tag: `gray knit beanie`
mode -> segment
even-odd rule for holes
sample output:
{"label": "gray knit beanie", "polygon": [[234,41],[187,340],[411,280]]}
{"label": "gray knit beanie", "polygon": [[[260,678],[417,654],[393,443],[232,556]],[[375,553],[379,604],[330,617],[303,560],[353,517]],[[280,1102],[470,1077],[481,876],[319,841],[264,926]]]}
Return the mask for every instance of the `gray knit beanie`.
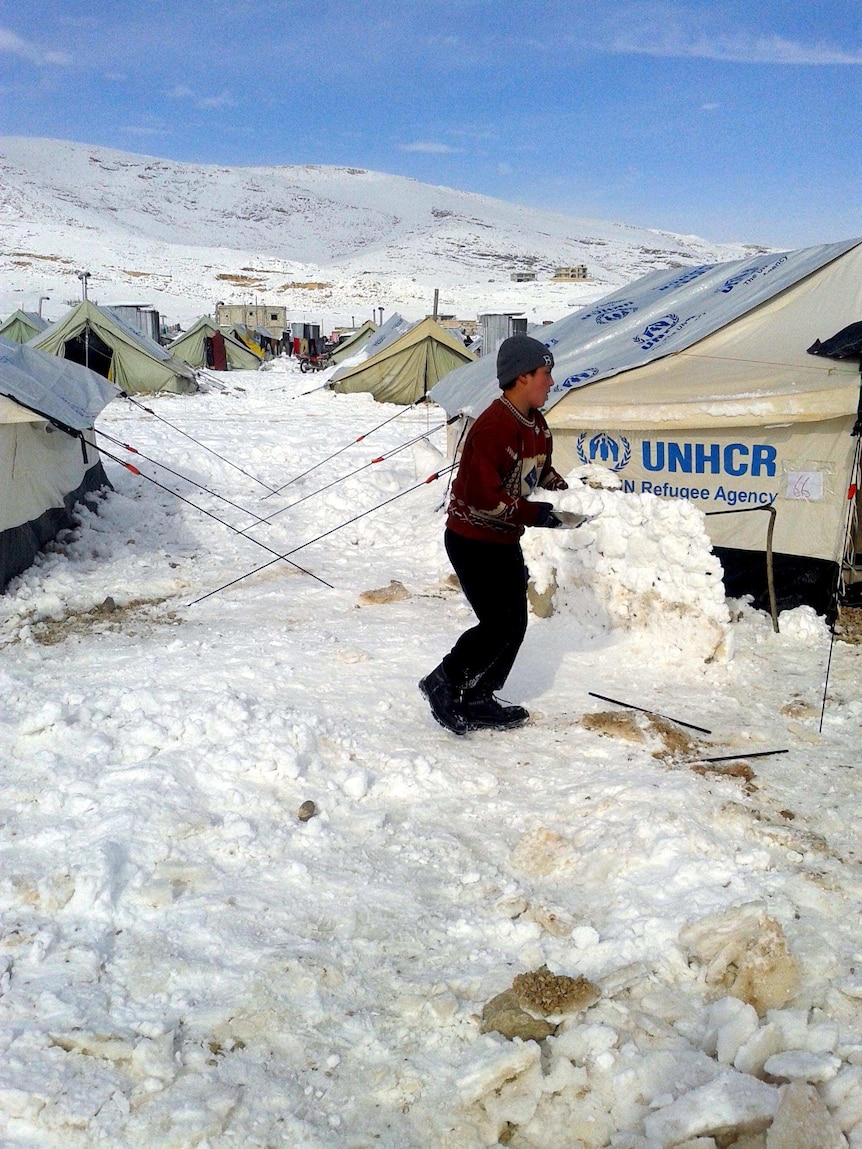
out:
{"label": "gray knit beanie", "polygon": [[496,365],[498,382],[501,389],[508,389],[521,374],[529,374],[545,364],[553,369],[554,361],[552,353],[545,345],[536,339],[526,335],[515,335],[504,340],[498,351]]}

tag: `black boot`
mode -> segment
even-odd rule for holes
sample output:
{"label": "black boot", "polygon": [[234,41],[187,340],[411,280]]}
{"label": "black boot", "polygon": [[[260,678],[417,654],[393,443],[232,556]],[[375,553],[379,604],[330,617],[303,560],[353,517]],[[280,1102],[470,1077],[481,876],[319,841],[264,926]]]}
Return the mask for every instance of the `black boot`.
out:
{"label": "black boot", "polygon": [[429,703],[433,716],[438,723],[456,735],[465,735],[469,727],[461,708],[462,691],[452,683],[441,666],[439,666],[419,682],[419,689]]}
{"label": "black boot", "polygon": [[489,728],[494,729],[511,729],[521,726],[529,720],[529,713],[525,708],[515,705],[503,705],[491,693],[466,695],[461,708],[469,729]]}

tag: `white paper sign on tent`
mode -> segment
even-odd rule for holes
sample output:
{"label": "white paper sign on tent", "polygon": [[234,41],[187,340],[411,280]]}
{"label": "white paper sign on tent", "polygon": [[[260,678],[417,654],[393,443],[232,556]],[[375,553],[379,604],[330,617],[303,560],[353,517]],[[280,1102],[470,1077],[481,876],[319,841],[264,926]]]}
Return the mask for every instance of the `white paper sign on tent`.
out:
{"label": "white paper sign on tent", "polygon": [[788,471],[786,477],[785,498],[792,500],[819,501],[823,499],[824,493],[824,477],[822,471]]}

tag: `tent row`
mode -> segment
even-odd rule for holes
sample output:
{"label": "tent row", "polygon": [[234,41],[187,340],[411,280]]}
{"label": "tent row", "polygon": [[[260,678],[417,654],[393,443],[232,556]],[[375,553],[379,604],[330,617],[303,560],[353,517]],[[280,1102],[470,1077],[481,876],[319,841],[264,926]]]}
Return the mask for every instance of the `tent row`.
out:
{"label": "tent row", "polygon": [[258,369],[264,351],[229,331],[220,330],[205,317],[166,348],[131,326],[114,311],[84,300],[50,326],[35,313],[17,311],[4,322],[0,339],[0,592],[30,565],[39,551],[63,529],[74,526],[73,507],[92,493],[110,487],[95,440],[94,424],[96,417],[117,394],[161,391],[185,393],[197,390],[196,367]]}
{"label": "tent row", "polygon": [[[782,605],[805,602],[825,611],[842,576],[846,584],[859,578],[860,396],[860,341],[862,312],[862,240],[854,240],[788,252],[766,254],[734,262],[654,272],[555,323],[533,331],[555,354],[554,385],[546,406],[558,470],[597,464],[616,474],[625,492],[693,499],[702,510],[731,595],[751,593],[762,606],[767,596],[766,544],[771,544],[776,595]],[[450,414],[474,418],[498,395],[493,354],[448,374],[429,395]],[[829,340],[849,327],[856,337]]]}
{"label": "tent row", "polygon": [[0,327],[0,337],[12,342],[31,345],[45,352],[91,368],[128,393],[149,393],[159,391],[186,393],[197,389],[196,370],[257,370],[267,353],[246,328],[219,329],[208,316],[201,317],[190,329],[182,333],[167,347],[133,327],[112,309],[84,300],[55,323],[49,324],[34,312],[15,311]]}

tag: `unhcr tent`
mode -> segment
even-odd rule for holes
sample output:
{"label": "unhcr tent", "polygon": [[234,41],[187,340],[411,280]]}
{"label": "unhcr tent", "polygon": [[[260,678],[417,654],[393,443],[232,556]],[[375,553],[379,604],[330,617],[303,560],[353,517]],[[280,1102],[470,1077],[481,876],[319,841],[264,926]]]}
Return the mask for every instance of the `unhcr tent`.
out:
{"label": "unhcr tent", "polygon": [[[859,239],[721,264],[655,272],[535,333],[555,353],[554,386],[545,409],[555,437],[555,463],[560,470],[596,462],[617,473],[626,491],[692,499],[708,515],[707,525],[732,595],[750,593],[765,603],[768,507],[775,511],[772,541],[777,598],[784,605],[805,602],[825,610],[841,568],[848,582],[855,574],[859,439],[855,432],[860,394],[859,358],[829,359],[808,350],[862,318],[862,243]],[[449,412],[476,416],[498,393],[492,354],[447,377],[430,395]]]}
{"label": "unhcr tent", "polygon": [[110,486],[93,439],[92,427],[96,417],[117,391],[106,379],[78,365],[0,338],[0,543],[0,590],[31,564],[38,551],[62,529],[73,525],[72,507],[88,493]]}
{"label": "unhcr tent", "polygon": [[331,351],[330,357],[334,363],[340,364],[350,357],[354,356],[372,337],[378,330],[377,325],[369,320],[360,327],[352,332]]}
{"label": "unhcr tent", "polygon": [[29,345],[49,354],[59,356],[86,366],[115,383],[118,388],[129,393],[166,391],[182,393],[196,391],[197,385],[193,370],[152,339],[131,327],[109,310],[85,299],[58,321],[30,341]]}
{"label": "unhcr tent", "polygon": [[22,344],[27,342],[36,335],[45,330],[48,324],[38,313],[15,310],[0,326],[0,337],[9,341]]}
{"label": "unhcr tent", "polygon": [[341,393],[370,392],[378,402],[410,404],[425,396],[438,381],[456,368],[470,362],[474,358],[461,343],[429,317],[416,324],[381,351],[353,367],[338,371],[333,378],[332,389]]}
{"label": "unhcr tent", "polygon": [[[261,360],[247,345],[239,340],[227,330],[220,330],[208,316],[203,316],[187,331],[181,334],[170,343],[168,349],[173,355],[195,368],[234,369],[255,370],[260,366]],[[223,340],[224,361],[227,367],[218,366],[213,340]]]}

